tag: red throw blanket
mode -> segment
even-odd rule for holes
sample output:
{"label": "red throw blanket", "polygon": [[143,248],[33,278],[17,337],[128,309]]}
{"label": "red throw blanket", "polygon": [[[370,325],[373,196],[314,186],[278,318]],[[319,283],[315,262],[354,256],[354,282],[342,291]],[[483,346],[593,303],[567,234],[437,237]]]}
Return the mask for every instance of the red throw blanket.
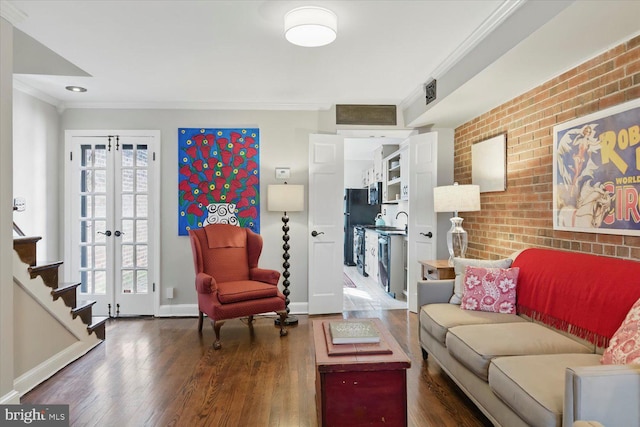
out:
{"label": "red throw blanket", "polygon": [[526,315],[558,329],[570,332],[599,346],[606,347],[610,339],[621,324],[631,307],[640,297],[640,263],[632,261],[600,256],[547,249],[532,248],[524,251],[518,255],[511,267],[520,267],[517,288],[517,312]]}

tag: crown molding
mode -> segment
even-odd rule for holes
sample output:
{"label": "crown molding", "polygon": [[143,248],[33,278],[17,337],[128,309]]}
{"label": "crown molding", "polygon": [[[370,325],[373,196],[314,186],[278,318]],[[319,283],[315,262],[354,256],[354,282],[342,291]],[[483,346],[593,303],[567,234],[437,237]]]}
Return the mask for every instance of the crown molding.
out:
{"label": "crown molding", "polygon": [[7,0],[0,0],[0,16],[5,19],[14,26],[24,21],[28,16],[9,1]]}
{"label": "crown molding", "polygon": [[[515,1],[505,0],[482,24],[473,31],[471,35],[464,40],[453,52],[432,71],[429,77],[425,80],[425,84],[432,79],[439,79],[443,76],[463,58],[467,55],[485,38],[490,34],[512,14],[526,2],[526,0],[517,0]],[[425,96],[424,84],[418,86],[401,102],[399,106],[403,110],[413,104],[417,99]]]}
{"label": "crown molding", "polygon": [[298,104],[294,103],[252,103],[248,102],[244,103],[204,102],[162,102],[156,103],[96,102],[64,102],[62,106],[66,109],[76,108],[89,109],[166,109],[189,110],[250,110],[305,111],[320,111],[329,110],[334,105],[327,103]]}
{"label": "crown molding", "polygon": [[14,89],[22,92],[34,97],[55,107],[60,111],[60,108],[63,108],[63,103],[59,100],[25,83],[18,78],[14,76],[13,81],[13,87]]}

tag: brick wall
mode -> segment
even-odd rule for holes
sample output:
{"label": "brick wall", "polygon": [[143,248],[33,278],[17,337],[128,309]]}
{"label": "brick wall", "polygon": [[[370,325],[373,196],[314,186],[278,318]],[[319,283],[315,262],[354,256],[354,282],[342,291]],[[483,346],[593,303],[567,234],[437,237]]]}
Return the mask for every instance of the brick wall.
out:
{"label": "brick wall", "polygon": [[471,184],[471,148],[473,144],[503,133],[507,135],[507,191],[481,194],[481,212],[463,212],[464,226],[469,235],[468,258],[494,259],[507,256],[515,251],[530,247],[547,247],[640,260],[640,237],[559,231],[553,231],[552,210],[553,126],[640,97],[640,35],[584,63],[457,128],[455,132],[455,180],[461,184]]}

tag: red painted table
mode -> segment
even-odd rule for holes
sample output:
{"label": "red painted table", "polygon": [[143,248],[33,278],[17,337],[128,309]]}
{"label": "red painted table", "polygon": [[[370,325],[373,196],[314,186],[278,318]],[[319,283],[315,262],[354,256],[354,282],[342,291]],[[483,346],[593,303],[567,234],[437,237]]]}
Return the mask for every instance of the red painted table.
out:
{"label": "red painted table", "polygon": [[[380,333],[381,341],[379,348],[388,354],[374,354],[366,353],[367,349],[371,350],[372,344],[343,344],[335,347],[327,343],[324,323],[332,320],[313,320],[316,367],[316,400],[319,426],[339,427],[344,426],[407,426],[407,394],[406,371],[410,366],[410,360],[396,341],[379,319],[371,319]],[[333,353],[337,347],[338,353],[343,348],[353,354],[329,355],[330,346]],[[351,319],[355,321],[361,321],[366,319]]]}

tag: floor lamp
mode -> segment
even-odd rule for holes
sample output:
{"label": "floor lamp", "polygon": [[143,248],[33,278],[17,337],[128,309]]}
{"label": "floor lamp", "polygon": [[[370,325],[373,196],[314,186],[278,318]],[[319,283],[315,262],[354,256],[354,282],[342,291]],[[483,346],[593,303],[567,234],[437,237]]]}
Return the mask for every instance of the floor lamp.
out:
{"label": "floor lamp", "polygon": [[464,258],[466,253],[468,242],[468,237],[467,233],[462,226],[463,218],[458,216],[458,212],[480,211],[480,193],[478,185],[459,185],[455,182],[454,185],[438,187],[434,188],[434,208],[435,212],[454,212],[454,216],[450,218],[451,226],[447,233],[447,245],[450,256],[448,265],[453,266],[453,257],[459,257]]}
{"label": "floor lamp", "polygon": [[[290,185],[285,183],[281,185],[269,185],[267,195],[267,207],[268,211],[274,211],[283,212],[282,220],[283,224],[282,228],[283,232],[283,278],[283,282],[287,316],[285,321],[285,325],[293,325],[298,323],[298,319],[294,316],[289,315],[290,310],[289,305],[290,302],[289,297],[290,293],[289,288],[290,283],[289,278],[290,257],[289,252],[290,247],[289,243],[288,226],[289,219],[287,212],[304,211],[304,185]],[[280,319],[276,319],[275,324],[280,325]]]}

